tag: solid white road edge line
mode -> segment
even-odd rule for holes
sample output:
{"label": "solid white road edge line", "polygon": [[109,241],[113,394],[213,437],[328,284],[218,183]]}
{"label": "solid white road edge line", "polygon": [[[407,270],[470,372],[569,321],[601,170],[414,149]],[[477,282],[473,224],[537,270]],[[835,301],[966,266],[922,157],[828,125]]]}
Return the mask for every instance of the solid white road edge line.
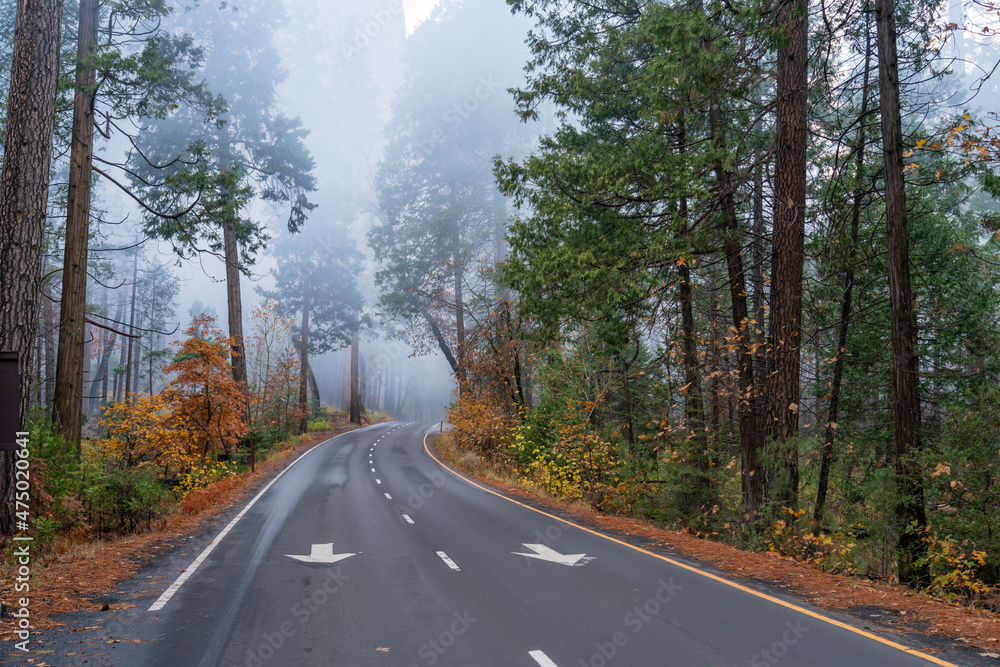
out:
{"label": "solid white road edge line", "polygon": [[450,559],[446,553],[442,551],[436,551],[437,555],[452,569],[455,571],[461,571],[459,567],[452,559]]}
{"label": "solid white road edge line", "polygon": [[318,447],[341,436],[336,436],[335,438],[319,443],[298,457],[283,470],[262,489],[216,537],[198,556],[178,578],[170,585],[148,609],[149,612],[161,610],[184,583],[197,569],[212,551],[256,502],[262,497],[273,484],[293,466]]}
{"label": "solid white road edge line", "polygon": [[529,656],[533,658],[541,667],[558,667],[545,653],[540,650],[534,650],[529,652]]}

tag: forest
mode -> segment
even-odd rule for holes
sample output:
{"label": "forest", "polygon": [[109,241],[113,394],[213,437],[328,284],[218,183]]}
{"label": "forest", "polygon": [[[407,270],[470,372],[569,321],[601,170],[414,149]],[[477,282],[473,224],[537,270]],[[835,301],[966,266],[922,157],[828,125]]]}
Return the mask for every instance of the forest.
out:
{"label": "forest", "polygon": [[[34,438],[34,534],[95,536],[146,529],[167,513],[173,497],[237,473],[304,434],[371,419],[435,420],[445,402],[458,458],[466,467],[610,514],[637,517],[751,550],[776,552],[828,571],[907,585],[972,606],[996,608],[1000,595],[1000,419],[1000,257],[997,10],[991,3],[875,0],[594,0],[443,1],[415,28],[405,28],[400,3],[363,3],[314,16],[307,0],[4,0],[0,3],[3,151],[0,179],[0,350],[18,353],[20,427]],[[180,310],[178,267],[204,272],[225,299],[224,314],[199,301]],[[13,501],[15,451],[0,451],[0,536],[20,531]],[[444,390],[430,381],[437,362],[451,374]]]}

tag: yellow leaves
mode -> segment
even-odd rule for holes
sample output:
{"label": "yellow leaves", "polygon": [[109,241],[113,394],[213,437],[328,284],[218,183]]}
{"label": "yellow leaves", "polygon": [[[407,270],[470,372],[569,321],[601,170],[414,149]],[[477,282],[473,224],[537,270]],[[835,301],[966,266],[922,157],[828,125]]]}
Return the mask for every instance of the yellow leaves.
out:
{"label": "yellow leaves", "polygon": [[951,475],[951,469],[949,464],[945,463],[937,463],[935,470],[931,474],[931,478],[937,477],[941,475]]}

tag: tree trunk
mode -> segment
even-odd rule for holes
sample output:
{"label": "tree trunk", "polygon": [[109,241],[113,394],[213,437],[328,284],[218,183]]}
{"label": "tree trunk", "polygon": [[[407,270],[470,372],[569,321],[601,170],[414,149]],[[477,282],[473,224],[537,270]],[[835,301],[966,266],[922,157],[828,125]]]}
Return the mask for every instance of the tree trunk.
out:
{"label": "tree trunk", "polygon": [[132,284],[129,327],[129,337],[127,343],[127,357],[125,375],[125,386],[124,390],[126,402],[131,402],[132,376],[133,364],[133,339],[135,324],[135,316],[137,297],[137,277],[138,251],[136,251],[133,262]]}
{"label": "tree trunk", "polygon": [[314,400],[317,405],[322,405],[320,392],[316,376],[310,362],[307,366],[308,374],[308,378],[312,400]]}
{"label": "tree trunk", "polygon": [[302,296],[303,300],[300,339],[300,374],[299,389],[300,433],[306,433],[308,429],[308,418],[309,414],[308,391],[309,363],[308,357],[309,331],[309,292],[308,279],[303,275],[303,291]]}
{"label": "tree trunk", "polygon": [[359,421],[363,416],[366,409],[367,399],[367,385],[368,381],[367,366],[366,360],[363,356],[359,355],[359,380],[358,399]]}
{"label": "tree trunk", "polygon": [[800,398],[800,354],[806,179],[808,64],[807,60],[808,14],[806,0],[783,0],[778,4],[776,19],[779,31],[776,119],[775,217],[772,241],[769,347],[769,384],[766,396],[765,434],[770,437],[783,469],[777,491],[777,500],[783,506],[796,508],[798,500],[798,457],[793,438],[797,433]]}
{"label": "tree trunk", "polygon": [[389,356],[388,361],[388,380],[386,392],[386,412],[391,416],[395,417],[395,399],[397,366],[393,358]]}
{"label": "tree trunk", "polygon": [[[234,220],[227,220],[224,229],[224,250],[225,254],[229,335],[232,340],[231,355],[232,374],[235,382],[246,392],[248,378],[244,346],[239,260],[239,254]],[[243,417],[246,423],[250,424],[249,404],[246,400],[242,409]]]}
{"label": "tree trunk", "polygon": [[465,343],[464,311],[463,292],[463,278],[459,255],[456,250],[454,261],[455,318],[456,316],[456,345],[459,387],[460,395],[466,378],[465,371],[464,351]]}
{"label": "tree trunk", "polygon": [[[19,0],[16,13],[3,166],[0,182],[0,276],[0,349],[14,351],[19,354],[19,372],[21,377],[20,408],[22,421],[28,399],[28,389],[41,286],[44,236],[53,139],[62,8],[62,0]],[[7,503],[9,476],[5,473],[0,480],[3,492],[0,496],[0,529],[6,535],[13,503]],[[6,464],[14,460],[4,453]]]}
{"label": "tree trunk", "polygon": [[[686,262],[678,265],[679,273],[679,296],[681,304],[685,378],[685,428],[687,432],[687,440],[695,474],[693,500],[690,510],[692,519],[708,502],[709,494],[707,438],[703,408],[701,381],[699,370],[697,344],[693,312],[690,270]],[[681,210],[686,214],[686,201]]]}
{"label": "tree trunk", "polygon": [[[18,0],[15,24],[2,173],[0,177],[0,268],[0,350],[17,352],[20,382],[18,409],[22,428],[26,416],[29,394],[29,382],[41,286],[44,237],[52,152],[59,60],[62,0]],[[13,493],[15,452],[0,452],[0,535],[12,535],[15,529]]]}
{"label": "tree trunk", "polygon": [[764,373],[766,369],[766,340],[764,330],[764,294],[765,288],[764,255],[764,205],[762,165],[758,164],[754,172],[753,221],[752,238],[751,242],[753,262],[752,278],[753,288],[753,299],[752,303],[756,345],[755,366],[757,374],[756,386],[764,386],[765,382]]}
{"label": "tree trunk", "polygon": [[709,364],[710,369],[709,390],[709,425],[712,432],[717,435],[721,432],[721,407],[720,388],[723,371],[721,367],[721,361],[718,319],[718,296],[713,288],[710,298],[710,337]]}
{"label": "tree trunk", "polygon": [[[123,341],[120,351],[119,358],[119,363],[116,369],[121,368],[125,368],[126,370],[122,372],[115,372],[114,387],[114,399],[116,403],[121,401],[121,394],[125,387],[125,375],[127,375],[126,357],[127,351],[129,347],[127,341]],[[124,296],[121,303],[124,304]]]}
{"label": "tree trunk", "polygon": [[[718,181],[723,221],[723,248],[727,263],[728,279],[734,326],[737,336],[738,393],[742,458],[742,497],[745,508],[755,523],[768,495],[767,479],[759,458],[763,440],[759,425],[756,396],[758,391],[754,384],[753,347],[749,325],[746,283],[731,174],[720,162],[715,168]],[[725,141],[722,132],[721,113],[714,105],[710,110],[710,122],[714,143],[718,149],[725,150]]]}
{"label": "tree trunk", "polygon": [[350,423],[361,424],[361,415],[359,389],[359,361],[358,357],[359,351],[358,331],[352,332],[350,371]]}
{"label": "tree trunk", "polygon": [[55,310],[52,298],[50,281],[46,281],[43,300],[43,314],[45,333],[44,347],[45,355],[45,404],[49,410],[53,404],[54,398],[56,367],[56,331]]}
{"label": "tree trunk", "polygon": [[44,351],[43,347],[45,335],[44,328],[44,317],[40,312],[35,324],[37,330],[35,339],[34,362],[35,366],[30,380],[34,396],[30,401],[31,406],[43,406],[43,385],[45,384],[42,371],[42,364],[44,356]]}
{"label": "tree trunk", "polygon": [[[708,460],[707,446],[708,440],[705,428],[705,419],[698,359],[697,342],[693,310],[693,299],[690,269],[687,258],[681,257],[677,263],[679,275],[678,289],[682,315],[682,334],[686,390],[684,394],[685,426],[688,444],[695,476],[692,503],[688,509],[691,519],[705,506],[709,499]],[[681,233],[686,235],[687,229],[688,204],[686,198],[682,198],[679,203],[679,215],[684,222],[685,228]],[[680,125],[680,143],[685,142],[683,118]]]}
{"label": "tree trunk", "polygon": [[53,412],[53,421],[68,445],[75,443],[79,459],[82,428],[83,397],[82,380],[90,214],[91,210],[95,90],[95,69],[92,58],[97,39],[99,0],[81,0],[79,8],[76,84],[73,114],[61,304],[60,327]]}
{"label": "tree trunk", "polygon": [[866,57],[863,76],[861,109],[859,116],[859,127],[855,146],[856,166],[854,192],[851,211],[850,241],[845,262],[844,286],[833,375],[831,379],[830,398],[824,436],[814,513],[814,521],[817,527],[821,525],[829,484],[829,475],[833,454],[833,445],[836,434],[847,340],[851,315],[854,280],[854,268],[861,210],[865,194],[863,183],[866,146],[866,121],[869,99],[869,77],[871,54],[870,26],[866,33]]}
{"label": "tree trunk", "polygon": [[920,452],[920,435],[921,417],[915,318],[911,293],[907,218],[903,169],[902,138],[894,0],[875,0],[878,45],[880,104],[884,167],[893,368],[894,372],[894,445],[890,452],[897,479],[897,527],[899,531],[898,574],[901,583],[917,584],[925,579],[926,569],[918,566],[917,562],[925,550],[920,533],[911,529],[926,526],[923,491],[918,472],[910,458],[910,452]]}
{"label": "tree trunk", "polygon": [[[98,408],[104,405],[108,402],[108,386],[110,366],[110,361],[112,357],[117,336],[114,332],[109,332],[110,334],[105,342],[97,374],[95,376],[95,381],[99,378],[102,383],[101,394]],[[115,321],[121,321],[123,317],[125,304],[125,299],[120,294],[116,312]],[[105,310],[107,307],[107,290],[105,290]]]}
{"label": "tree trunk", "polygon": [[420,313],[428,324],[432,331],[434,337],[446,359],[457,377],[460,375],[460,366],[458,361],[453,354],[439,326],[427,308],[421,304],[419,308]]}

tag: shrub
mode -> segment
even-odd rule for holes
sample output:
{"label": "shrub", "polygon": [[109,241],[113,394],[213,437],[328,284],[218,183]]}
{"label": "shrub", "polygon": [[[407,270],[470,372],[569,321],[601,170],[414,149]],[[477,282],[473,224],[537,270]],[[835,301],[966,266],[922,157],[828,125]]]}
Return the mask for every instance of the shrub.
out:
{"label": "shrub", "polygon": [[232,477],[238,474],[239,469],[237,464],[231,461],[220,461],[192,469],[182,477],[180,484],[186,495],[192,490],[205,488],[226,477]]}
{"label": "shrub", "polygon": [[330,425],[326,419],[319,418],[309,420],[307,424],[309,432],[320,431],[328,431],[332,430]]}
{"label": "shrub", "polygon": [[152,471],[145,468],[126,470],[115,470],[97,475],[85,489],[84,496],[89,512],[89,523],[101,533],[116,531],[134,531],[148,528],[166,512],[172,499],[171,494],[166,490]]}

